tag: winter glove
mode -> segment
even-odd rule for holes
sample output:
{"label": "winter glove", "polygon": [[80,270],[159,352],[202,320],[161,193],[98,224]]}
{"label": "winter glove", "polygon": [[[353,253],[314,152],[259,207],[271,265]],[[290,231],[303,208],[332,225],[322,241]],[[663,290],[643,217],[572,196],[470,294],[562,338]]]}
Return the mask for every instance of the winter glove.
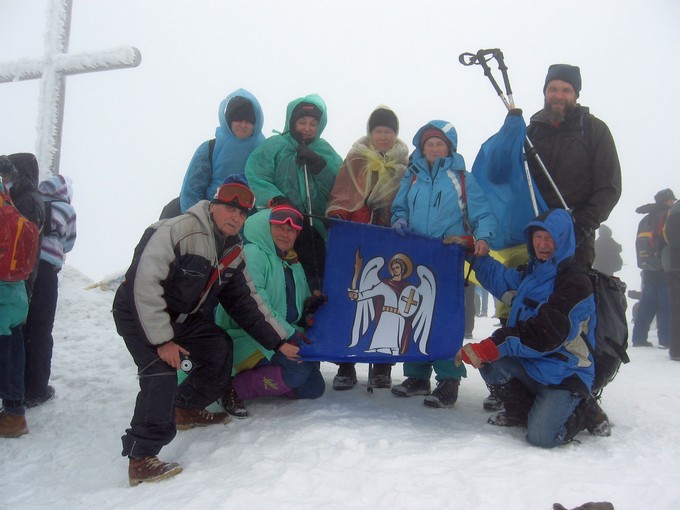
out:
{"label": "winter glove", "polygon": [[[588,502],[571,510],[614,510],[614,506],[609,502]],[[564,506],[556,502],[553,506],[553,510],[567,510]]]}
{"label": "winter glove", "polygon": [[397,234],[403,237],[409,230],[408,229],[408,221],[402,218],[398,218],[392,225],[392,227]]}
{"label": "winter glove", "polygon": [[304,302],[302,315],[300,320],[298,321],[298,325],[306,329],[312,326],[314,322],[314,316],[319,307],[326,303],[328,299],[327,295],[323,294],[316,290],[313,295],[308,297]]}
{"label": "winter glove", "polygon": [[324,158],[315,152],[305,144],[299,144],[296,150],[296,163],[301,166],[306,165],[307,170],[314,175],[318,175],[326,166],[326,162]]}
{"label": "winter glove", "polygon": [[489,363],[496,360],[501,356],[494,342],[490,337],[478,343],[470,343],[465,345],[457,354],[455,360],[456,365],[459,366],[461,361],[471,365],[475,368],[480,368],[485,363]]}

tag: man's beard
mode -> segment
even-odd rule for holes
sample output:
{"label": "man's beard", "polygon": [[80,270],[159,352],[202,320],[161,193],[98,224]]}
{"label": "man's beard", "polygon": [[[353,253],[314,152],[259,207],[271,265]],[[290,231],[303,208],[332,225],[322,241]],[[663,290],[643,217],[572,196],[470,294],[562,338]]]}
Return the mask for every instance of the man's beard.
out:
{"label": "man's beard", "polygon": [[563,108],[556,108],[551,105],[547,99],[544,103],[544,109],[549,121],[552,122],[563,122],[575,108],[575,103],[566,103]]}

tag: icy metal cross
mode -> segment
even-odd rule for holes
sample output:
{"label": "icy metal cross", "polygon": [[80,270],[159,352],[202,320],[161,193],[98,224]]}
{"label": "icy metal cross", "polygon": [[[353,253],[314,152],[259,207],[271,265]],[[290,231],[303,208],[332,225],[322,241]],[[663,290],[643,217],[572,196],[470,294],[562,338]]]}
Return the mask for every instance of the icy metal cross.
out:
{"label": "icy metal cross", "polygon": [[69,75],[125,68],[138,66],[141,61],[141,53],[136,47],[122,47],[107,51],[96,53],[67,54],[71,24],[72,0],[51,0],[48,8],[47,27],[45,35],[45,55],[38,59],[21,59],[0,65],[0,83],[37,79],[41,79],[37,128],[36,154],[43,177],[48,168],[51,174],[58,174],[60,157],[65,95],[65,77]]}

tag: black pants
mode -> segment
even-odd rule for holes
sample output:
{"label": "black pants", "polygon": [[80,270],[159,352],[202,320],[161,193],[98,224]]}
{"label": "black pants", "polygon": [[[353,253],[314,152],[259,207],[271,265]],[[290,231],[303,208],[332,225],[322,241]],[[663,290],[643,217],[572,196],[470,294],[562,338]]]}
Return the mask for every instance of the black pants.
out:
{"label": "black pants", "polygon": [[60,268],[40,259],[26,322],[24,328],[25,350],[26,355],[24,376],[25,384],[25,399],[43,398],[47,392],[47,387],[51,373],[51,364],[53,349],[53,339],[52,332],[56,311],[58,295],[58,275]]}
{"label": "black pants", "polygon": [[680,270],[666,272],[670,305],[670,335],[669,354],[672,359],[680,359]]}
{"label": "black pants", "polygon": [[182,324],[175,324],[175,337],[173,341],[190,351],[189,358],[194,362],[194,369],[178,388],[177,383],[177,372],[158,357],[157,348],[148,344],[140,337],[128,311],[121,305],[119,292],[114,303],[114,317],[119,334],[123,337],[137,367],[140,387],[131,424],[122,438],[123,456],[138,457],[157,455],[162,447],[170,443],[176,434],[174,411],[175,406],[192,409],[202,409],[214,402],[228,386],[232,367],[233,341],[224,331],[213,323],[200,316],[190,317]]}

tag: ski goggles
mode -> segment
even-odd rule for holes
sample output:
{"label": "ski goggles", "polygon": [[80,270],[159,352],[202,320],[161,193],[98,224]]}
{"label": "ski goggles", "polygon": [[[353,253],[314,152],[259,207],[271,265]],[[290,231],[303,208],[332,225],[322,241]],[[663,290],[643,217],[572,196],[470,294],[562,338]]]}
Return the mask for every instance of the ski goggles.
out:
{"label": "ski goggles", "polygon": [[220,203],[233,206],[245,210],[249,210],[253,208],[255,203],[255,198],[251,190],[245,185],[237,183],[228,183],[220,186],[217,190],[212,201],[214,203]]}
{"label": "ski goggles", "polygon": [[298,231],[302,230],[303,226],[303,217],[301,213],[295,209],[289,206],[278,206],[271,210],[269,222],[273,224],[284,225],[287,223],[294,229]]}

